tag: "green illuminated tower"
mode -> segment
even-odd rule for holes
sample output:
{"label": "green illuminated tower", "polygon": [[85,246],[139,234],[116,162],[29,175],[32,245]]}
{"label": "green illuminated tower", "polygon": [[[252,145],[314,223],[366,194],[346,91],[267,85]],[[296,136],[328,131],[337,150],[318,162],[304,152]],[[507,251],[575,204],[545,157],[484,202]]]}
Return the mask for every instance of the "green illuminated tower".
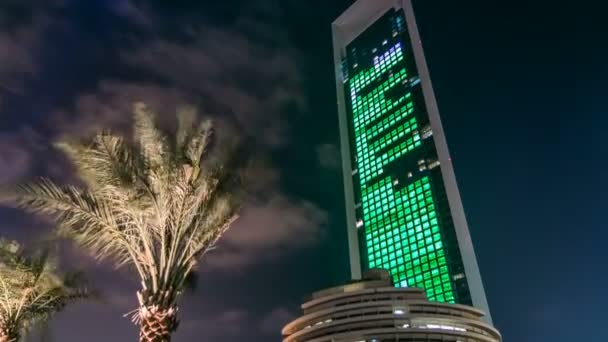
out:
{"label": "green illuminated tower", "polygon": [[332,24],[346,203],[352,278],[360,278],[362,270],[377,268],[388,269],[396,286],[424,288],[430,300],[471,305],[481,309],[489,315],[489,310],[452,166],[410,0],[359,0]]}

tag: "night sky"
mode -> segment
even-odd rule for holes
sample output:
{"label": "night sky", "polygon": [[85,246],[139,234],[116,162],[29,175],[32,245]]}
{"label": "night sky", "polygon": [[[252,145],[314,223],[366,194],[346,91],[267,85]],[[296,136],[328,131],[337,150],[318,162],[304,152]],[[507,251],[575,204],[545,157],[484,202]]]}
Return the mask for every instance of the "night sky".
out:
{"label": "night sky", "polygon": [[[239,221],[201,267],[198,288],[182,300],[181,324],[174,341],[279,341],[281,326],[298,314],[298,304],[310,292],[348,280],[346,234],[338,142],[338,125],[332,62],[330,23],[352,2],[344,0],[159,1],[111,0],[0,0],[0,184],[12,184],[44,174],[65,182],[74,180],[65,159],[48,145],[63,135],[86,135],[104,126],[120,130],[128,126],[132,102],[143,99],[159,112],[162,127],[171,127],[174,107],[185,104],[197,105],[203,115],[216,118],[226,136],[237,137],[252,150],[251,158],[259,162],[251,196]],[[418,1],[414,3],[427,58],[494,322],[506,341],[524,342],[607,341],[608,271],[606,215],[608,190],[606,137],[608,32],[602,24],[606,10],[582,1],[560,6],[558,2]],[[111,264],[94,262],[82,252],[63,248],[63,267],[85,269],[94,285],[104,291],[104,303],[80,303],[61,313],[51,326],[55,341],[135,341],[138,329],[121,315],[135,308],[137,283],[127,270],[114,270]],[[0,208],[0,234],[28,243],[48,235],[50,223],[9,208]]]}

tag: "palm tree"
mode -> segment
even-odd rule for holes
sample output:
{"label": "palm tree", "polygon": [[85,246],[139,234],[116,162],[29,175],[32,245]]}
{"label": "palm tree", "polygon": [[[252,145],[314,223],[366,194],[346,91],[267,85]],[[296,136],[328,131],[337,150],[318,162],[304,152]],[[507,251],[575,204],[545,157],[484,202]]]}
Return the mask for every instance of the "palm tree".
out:
{"label": "palm tree", "polygon": [[42,252],[31,255],[27,255],[24,251],[16,242],[0,240],[0,342],[18,342],[21,336],[33,326],[48,321],[54,313],[59,311],[72,301],[89,296],[89,292],[80,285],[81,281],[77,274],[70,274],[63,278],[58,275],[54,265],[48,258],[48,253]]}
{"label": "palm tree", "polygon": [[215,166],[208,154],[212,135],[212,126],[209,120],[196,123],[193,110],[178,112],[178,128],[174,143],[154,125],[154,114],[141,103],[134,105],[134,126],[132,142],[122,136],[106,132],[97,134],[90,143],[66,142],[58,144],[75,166],[76,172],[84,182],[84,186],[61,186],[47,179],[18,187],[15,200],[22,207],[34,212],[53,215],[59,226],[58,233],[72,239],[98,259],[111,258],[118,266],[129,265],[136,271],[141,281],[141,289],[136,293],[139,305],[132,313],[133,322],[140,326],[140,341],[167,342],[177,327],[178,300],[199,259],[210,250],[237,217],[238,201],[234,191],[236,178],[223,166]]}

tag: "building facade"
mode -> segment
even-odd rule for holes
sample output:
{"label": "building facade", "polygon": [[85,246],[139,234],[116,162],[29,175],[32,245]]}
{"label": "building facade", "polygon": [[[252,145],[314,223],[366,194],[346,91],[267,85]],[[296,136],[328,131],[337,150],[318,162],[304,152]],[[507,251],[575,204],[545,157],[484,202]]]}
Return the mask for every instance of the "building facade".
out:
{"label": "building facade", "polygon": [[445,342],[449,341],[472,342],[502,342],[501,334],[484,320],[482,311],[468,306],[428,301],[422,289],[394,287],[387,272],[383,270],[384,274],[380,272],[374,272],[360,281],[318,292],[312,295],[312,299],[302,305],[303,315],[285,326],[282,331],[283,342]]}
{"label": "building facade", "polygon": [[366,269],[380,268],[388,270],[396,287],[422,287],[431,301],[471,305],[489,314],[489,310],[448,150],[412,7],[411,0],[358,0],[332,24],[342,155],[352,278],[358,279]]}

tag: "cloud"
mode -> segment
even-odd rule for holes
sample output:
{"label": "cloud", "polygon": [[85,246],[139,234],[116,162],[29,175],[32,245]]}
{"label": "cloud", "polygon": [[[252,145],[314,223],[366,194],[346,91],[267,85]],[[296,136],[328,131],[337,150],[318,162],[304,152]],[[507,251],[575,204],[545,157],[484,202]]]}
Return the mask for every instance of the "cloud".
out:
{"label": "cloud", "polygon": [[136,5],[133,1],[117,1],[108,6],[111,12],[128,19],[131,25],[138,28],[139,34],[126,34],[125,44],[120,47],[114,67],[129,71],[119,78],[109,75],[101,75],[96,88],[76,95],[71,104],[53,112],[50,116],[50,129],[57,134],[77,132],[87,134],[101,127],[124,127],[128,121],[133,101],[145,101],[164,117],[172,117],[175,108],[184,104],[195,105],[203,115],[220,121],[243,140],[249,140],[263,148],[273,148],[286,143],[290,116],[297,115],[305,108],[300,63],[300,52],[291,45],[288,38],[275,24],[281,13],[280,8],[262,1],[254,1],[245,7],[229,27],[213,25],[203,18],[198,22],[188,17],[169,34],[163,28],[183,18],[173,16],[170,22],[151,6]]}
{"label": "cloud", "polygon": [[262,332],[269,334],[280,332],[283,327],[289,322],[295,319],[298,316],[293,311],[284,307],[278,307],[273,310],[262,318],[260,322],[260,328]]}
{"label": "cloud", "polygon": [[[271,6],[261,6],[258,2],[243,11],[232,28],[226,28],[188,23],[179,31],[183,39],[175,39],[156,34],[150,39],[143,39],[120,54],[124,66],[146,76],[146,79],[101,79],[95,90],[79,96],[70,108],[54,112],[52,126],[57,135],[77,133],[87,135],[102,128],[128,128],[132,102],[144,100],[161,115],[161,121],[170,124],[176,107],[186,104],[196,104],[203,115],[216,118],[229,133],[265,148],[272,148],[284,144],[290,115],[304,107],[297,51],[290,46],[286,37],[276,31],[273,22],[278,16],[279,8]],[[253,185],[257,195],[248,201],[242,210],[241,217],[229,231],[205,264],[217,267],[239,267],[276,257],[292,250],[309,246],[318,241],[323,227],[327,221],[327,214],[311,202],[286,196],[277,181],[279,172],[271,168],[265,171],[270,180],[256,178]],[[139,18],[146,17],[148,28],[160,26],[163,19],[144,8],[130,4],[118,6],[127,15],[136,14]]]}
{"label": "cloud", "polygon": [[23,94],[27,82],[34,78],[38,72],[37,54],[44,44],[44,35],[48,28],[55,22],[49,12],[64,5],[62,0],[43,1],[33,0],[18,1],[14,0],[4,0],[0,5],[0,104],[4,97],[14,95]]}
{"label": "cloud", "polygon": [[34,22],[29,25],[0,31],[0,97],[3,93],[8,94],[18,94],[23,92],[24,82],[36,72],[36,65],[34,61],[34,55],[35,48],[39,43],[43,30],[47,25],[48,19],[40,19],[36,18]]}
{"label": "cloud", "polygon": [[233,308],[209,315],[200,316],[195,318],[183,318],[178,334],[183,337],[204,332],[206,337],[211,338],[219,338],[222,340],[230,340],[260,333],[267,335],[278,335],[284,325],[295,318],[296,314],[284,307],[277,307],[266,313],[254,313],[249,310],[238,308]]}
{"label": "cloud", "polygon": [[30,129],[23,129],[14,133],[6,133],[0,134],[0,184],[8,184],[23,180],[26,177],[31,173],[36,164],[36,154],[45,149],[39,135]]}
{"label": "cloud", "polygon": [[45,137],[30,127],[26,126],[18,129],[14,132],[0,133],[0,185],[9,185],[29,181],[33,177],[39,177],[43,176],[64,181],[71,181],[75,180],[70,172],[64,158],[53,147]]}
{"label": "cloud", "polygon": [[[287,116],[292,112],[302,109],[304,105],[302,86],[302,79],[299,69],[299,53],[277,29],[267,22],[269,13],[276,13],[277,9],[271,7],[260,11],[246,11],[239,17],[232,28],[215,27],[208,25],[189,25],[182,32],[183,39],[177,40],[160,37],[137,44],[133,49],[126,50],[121,54],[128,65],[156,78],[161,84],[169,84],[195,97],[206,112],[232,119],[238,128],[258,142],[273,146],[282,144],[285,140],[285,129],[288,124]],[[269,32],[275,33],[274,37]]]}
{"label": "cloud", "polygon": [[289,196],[282,191],[280,171],[264,161],[256,160],[247,168],[245,182],[248,187],[249,196],[242,209],[239,218],[221,239],[215,249],[205,256],[204,266],[214,269],[233,270],[238,269],[258,263],[277,259],[290,253],[313,246],[324,237],[324,232],[329,220],[328,213],[310,201]]}
{"label": "cloud", "polygon": [[103,5],[107,6],[113,13],[122,18],[124,18],[130,21],[136,25],[143,28],[151,29],[154,23],[148,14],[141,8],[131,1],[125,0],[120,0],[118,1],[109,1],[104,3]]}
{"label": "cloud", "polygon": [[[135,25],[142,24],[148,35],[123,48],[116,63],[134,77],[112,77],[101,74],[94,88],[78,93],[68,104],[50,111],[44,125],[48,141],[66,135],[88,136],[101,129],[110,128],[129,132],[132,106],[135,101],[144,101],[158,113],[164,126],[174,125],[176,108],[186,104],[197,105],[202,115],[216,118],[222,131],[252,143],[256,152],[272,149],[285,143],[289,117],[304,108],[298,51],[291,46],[287,37],[277,29],[276,21],[281,17],[278,5],[255,1],[244,7],[230,28],[190,21],[186,21],[177,29],[180,40],[163,32],[164,18],[149,7],[136,6],[132,1],[119,1],[110,10],[125,18],[137,17]],[[286,195],[279,181],[280,172],[270,166],[251,183],[255,195],[247,201],[238,220],[209,258],[208,264],[219,267],[239,267],[281,256],[288,252],[313,245],[322,237],[322,229],[327,221],[327,213],[311,202]],[[43,170],[64,180],[70,180],[69,166],[64,159],[48,153],[49,147],[33,148],[27,144],[29,137],[12,136],[0,150],[0,161],[15,164],[15,168],[0,167],[0,181],[13,182],[27,178],[36,164]],[[27,55],[21,68],[14,69],[35,71],[37,67],[31,55],[33,45],[40,36],[41,18],[6,39],[6,49]],[[52,22],[47,10],[36,10],[38,16]],[[0,68],[0,83],[3,78]]]}
{"label": "cloud", "polygon": [[321,166],[328,169],[337,170],[341,169],[341,162],[340,149],[336,145],[330,144],[322,144],[318,146],[317,145],[316,150],[317,158]]}
{"label": "cloud", "polygon": [[4,165],[0,170],[0,184],[12,183],[22,178],[30,169],[33,162],[31,153],[23,144],[22,139],[14,136],[5,136],[0,136],[0,165]]}
{"label": "cloud", "polygon": [[203,332],[207,338],[219,338],[224,340],[229,337],[234,337],[246,332],[248,327],[251,323],[251,319],[252,315],[246,310],[240,309],[228,309],[215,314],[194,318],[183,318],[178,331],[180,335],[188,336],[192,334],[199,335],[200,339],[200,332]]}
{"label": "cloud", "polygon": [[217,249],[211,252],[208,256],[205,265],[225,269],[232,269],[248,265],[252,263],[275,258],[298,249],[310,246],[317,242],[322,236],[322,229],[327,221],[327,213],[310,202],[290,199],[283,195],[278,193],[271,196],[269,200],[258,203],[250,203],[243,208],[240,218],[225,235],[218,245]]}
{"label": "cloud", "polygon": [[[252,1],[234,13],[235,21],[229,28],[212,25],[206,20],[163,18],[165,13],[124,0],[113,2],[111,11],[137,28],[137,32],[118,32],[110,26],[103,29],[113,32],[99,39],[81,27],[83,19],[73,20],[74,11],[51,11],[58,6],[71,6],[71,2],[60,0],[8,0],[14,6],[27,10],[27,17],[5,29],[3,20],[7,1],[0,4],[0,103],[10,96],[22,94],[25,101],[36,102],[23,105],[39,122],[15,132],[0,132],[0,183],[11,183],[46,174],[62,181],[70,181],[70,165],[51,148],[49,142],[64,135],[88,135],[102,128],[130,129],[132,102],[143,100],[159,113],[162,126],[170,129],[177,106],[188,104],[196,105],[203,116],[212,116],[220,122],[221,128],[251,144],[253,150],[263,155],[284,147],[289,138],[290,119],[305,109],[300,66],[300,52],[291,45],[284,29],[276,23],[283,18],[278,1]],[[252,195],[245,204],[239,220],[228,232],[204,263],[211,271],[244,269],[255,264],[275,260],[313,245],[323,238],[323,230],[328,220],[328,214],[312,202],[289,195],[281,181],[281,172],[269,162],[256,173],[251,185]],[[87,75],[85,88],[70,83],[83,81],[78,77],[52,80],[62,98],[52,101],[32,101],[28,82],[39,77],[44,85],[45,68],[55,63],[40,63],[41,49],[54,59],[57,47],[48,43],[44,35],[59,24],[60,32],[69,31],[69,46],[80,48],[78,40],[85,36],[93,41],[82,45],[108,50],[108,56],[119,50],[117,61],[91,61],[95,67]],[[191,335],[193,340],[200,339],[201,333],[219,340],[249,336],[246,328],[265,333],[278,333],[282,324],[293,317],[289,309],[279,307],[262,314],[223,303],[202,308],[198,319],[191,310],[180,316],[184,321],[178,332],[179,336]],[[114,318],[134,308],[137,282],[128,271],[116,273],[109,263],[93,266],[91,260],[78,251],[65,257],[69,267],[89,269],[93,282],[102,286],[107,296],[105,311]],[[40,236],[41,230],[49,232],[47,221],[26,226],[31,221],[8,220],[18,216],[15,211],[1,216],[3,235],[14,229],[24,240]],[[97,311],[75,310],[65,324],[89,316],[93,320],[103,320]],[[8,121],[14,126],[23,127],[19,113],[11,113]],[[92,335],[95,341],[103,339],[103,326]],[[79,330],[64,328],[77,341]],[[0,111],[0,121],[4,122],[7,111]],[[166,33],[165,26],[172,26],[175,31]],[[214,276],[232,276],[226,273],[215,272]],[[136,330],[129,325],[121,323],[129,331]],[[30,216],[22,215],[20,220],[31,220]],[[221,311],[219,305],[233,308]],[[7,229],[7,222],[16,224]]]}
{"label": "cloud", "polygon": [[53,129],[56,135],[73,135],[88,136],[102,129],[115,129],[121,131],[127,131],[131,122],[133,103],[143,101],[151,108],[161,116],[174,119],[177,108],[192,102],[192,98],[184,92],[172,87],[151,84],[106,80],[102,80],[95,91],[81,95],[74,101],[73,108],[66,110],[58,110],[53,113],[48,128]]}

